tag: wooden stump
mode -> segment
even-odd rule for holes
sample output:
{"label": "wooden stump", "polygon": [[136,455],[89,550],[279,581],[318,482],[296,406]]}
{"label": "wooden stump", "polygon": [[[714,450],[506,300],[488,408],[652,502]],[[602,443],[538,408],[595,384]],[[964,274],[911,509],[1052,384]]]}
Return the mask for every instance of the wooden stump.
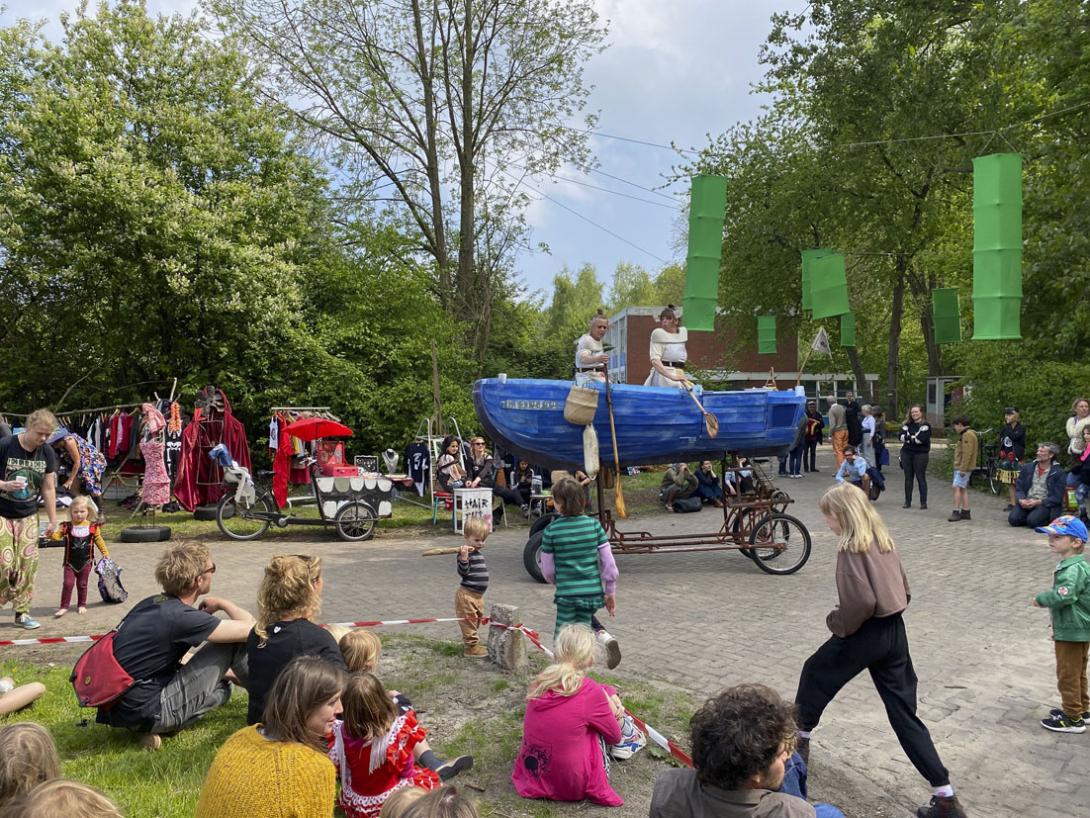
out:
{"label": "wooden stump", "polygon": [[498,603],[492,603],[489,612],[490,621],[487,644],[490,660],[506,670],[518,670],[527,664],[526,642],[521,632],[511,627],[500,626],[521,626],[521,618],[517,607]]}

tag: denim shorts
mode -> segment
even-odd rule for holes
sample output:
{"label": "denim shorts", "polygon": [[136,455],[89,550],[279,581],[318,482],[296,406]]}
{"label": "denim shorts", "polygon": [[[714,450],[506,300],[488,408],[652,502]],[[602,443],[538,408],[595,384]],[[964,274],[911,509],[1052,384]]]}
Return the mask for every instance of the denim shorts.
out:
{"label": "denim shorts", "polygon": [[968,488],[971,473],[962,471],[954,470],[952,484],[956,488]]}

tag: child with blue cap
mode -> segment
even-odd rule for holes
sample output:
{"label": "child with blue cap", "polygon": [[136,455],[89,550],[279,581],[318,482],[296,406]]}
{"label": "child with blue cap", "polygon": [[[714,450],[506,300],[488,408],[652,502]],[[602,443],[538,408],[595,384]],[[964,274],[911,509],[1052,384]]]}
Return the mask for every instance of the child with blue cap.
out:
{"label": "child with blue cap", "polygon": [[1051,710],[1048,718],[1041,720],[1041,725],[1049,731],[1071,733],[1085,733],[1085,721],[1090,718],[1090,698],[1087,685],[1087,662],[1090,645],[1090,566],[1082,555],[1088,536],[1087,526],[1076,516],[1063,515],[1053,520],[1049,525],[1037,528],[1036,532],[1049,534],[1049,551],[1061,559],[1054,571],[1052,589],[1037,595],[1034,600],[1034,606],[1050,609],[1055,649],[1058,687],[1061,698],[1061,708]]}

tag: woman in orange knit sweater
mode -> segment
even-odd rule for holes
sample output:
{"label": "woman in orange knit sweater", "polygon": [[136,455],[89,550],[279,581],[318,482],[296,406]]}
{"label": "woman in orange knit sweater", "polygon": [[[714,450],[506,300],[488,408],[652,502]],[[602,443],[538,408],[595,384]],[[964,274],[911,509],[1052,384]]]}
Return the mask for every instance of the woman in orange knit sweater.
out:
{"label": "woman in orange knit sweater", "polygon": [[326,737],[331,733],[346,678],[341,670],[316,657],[299,657],[291,662],[279,675],[268,697],[262,722],[236,732],[221,747],[209,769],[194,818],[331,818],[336,796],[336,770],[325,753]]}

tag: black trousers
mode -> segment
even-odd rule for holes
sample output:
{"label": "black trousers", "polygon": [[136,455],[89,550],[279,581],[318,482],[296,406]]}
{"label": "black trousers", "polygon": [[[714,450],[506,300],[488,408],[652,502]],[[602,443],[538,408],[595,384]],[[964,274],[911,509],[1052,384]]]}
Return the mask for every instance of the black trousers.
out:
{"label": "black trousers", "polygon": [[818,443],[815,438],[814,440],[805,442],[806,447],[803,456],[803,466],[805,471],[813,473],[816,469],[816,452]]}
{"label": "black trousers", "polygon": [[795,700],[800,730],[810,731],[818,725],[823,711],[844,685],[864,670],[868,670],[885,707],[889,722],[910,762],[933,787],[949,785],[949,775],[937,753],[928,730],[916,714],[917,678],[912,665],[903,619],[900,614],[887,617],[869,619],[858,631],[847,638],[831,637],[804,663]]}
{"label": "black trousers", "polygon": [[926,475],[929,458],[929,452],[912,452],[901,449],[901,461],[905,476],[905,502],[910,504],[912,500],[914,478],[918,486],[920,502],[925,504],[927,500],[927,486]]}

